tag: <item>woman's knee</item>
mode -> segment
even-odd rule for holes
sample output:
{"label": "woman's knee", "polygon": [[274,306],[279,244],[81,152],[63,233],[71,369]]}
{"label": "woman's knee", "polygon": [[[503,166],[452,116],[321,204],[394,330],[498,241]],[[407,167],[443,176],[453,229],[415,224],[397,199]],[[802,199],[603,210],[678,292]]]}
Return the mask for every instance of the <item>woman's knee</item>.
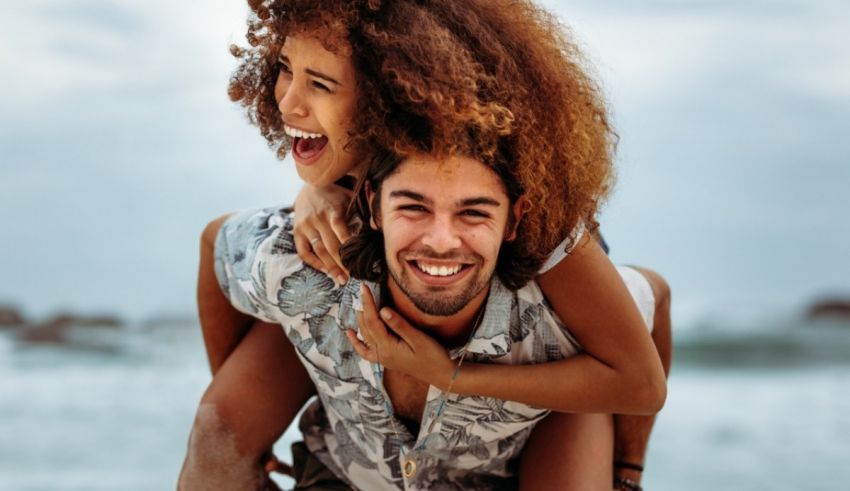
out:
{"label": "woman's knee", "polygon": [[553,412],[541,421],[535,428],[523,452],[520,467],[520,490],[610,490],[613,478],[612,463],[613,459],[614,431],[613,417],[609,414],[570,414]]}
{"label": "woman's knee", "polygon": [[634,267],[648,282],[651,288],[655,300],[656,310],[665,308],[669,309],[671,294],[671,289],[669,284],[663,276],[654,270],[642,267]]}

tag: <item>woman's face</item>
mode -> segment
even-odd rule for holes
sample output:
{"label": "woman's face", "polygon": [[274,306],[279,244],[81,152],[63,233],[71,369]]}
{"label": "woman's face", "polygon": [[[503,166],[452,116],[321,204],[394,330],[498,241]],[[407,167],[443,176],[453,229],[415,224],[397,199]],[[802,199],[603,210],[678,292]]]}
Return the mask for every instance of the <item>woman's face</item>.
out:
{"label": "woman's face", "polygon": [[354,68],[349,55],[339,55],[329,51],[315,38],[303,36],[288,36],[279,54],[279,72],[274,91],[287,135],[293,138],[292,153],[299,176],[308,183],[319,186],[329,185],[345,175],[353,172],[356,162],[355,155],[345,149],[357,98]]}

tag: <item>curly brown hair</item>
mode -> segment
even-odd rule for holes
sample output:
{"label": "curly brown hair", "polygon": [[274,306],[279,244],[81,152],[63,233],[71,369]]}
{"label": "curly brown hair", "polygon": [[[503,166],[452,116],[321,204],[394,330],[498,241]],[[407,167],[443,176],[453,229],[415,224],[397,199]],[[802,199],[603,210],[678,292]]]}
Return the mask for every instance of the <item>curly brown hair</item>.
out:
{"label": "curly brown hair", "polygon": [[542,261],[566,236],[570,247],[574,238],[570,232],[582,225],[593,231],[598,225],[595,216],[613,181],[613,156],[616,140],[599,87],[592,78],[587,63],[569,33],[552,14],[528,0],[248,0],[252,11],[246,37],[251,47],[231,49],[242,61],[230,81],[229,97],[245,106],[248,116],[282,158],[290,149],[291,141],[284,133],[273,90],[277,74],[276,57],[287,35],[315,36],[329,51],[349,53],[356,72],[358,100],[349,133],[349,147],[365,160],[383,148],[400,155],[419,151],[438,155],[463,154],[491,163],[499,156],[509,159],[529,204],[518,231],[517,248],[526,256]]}

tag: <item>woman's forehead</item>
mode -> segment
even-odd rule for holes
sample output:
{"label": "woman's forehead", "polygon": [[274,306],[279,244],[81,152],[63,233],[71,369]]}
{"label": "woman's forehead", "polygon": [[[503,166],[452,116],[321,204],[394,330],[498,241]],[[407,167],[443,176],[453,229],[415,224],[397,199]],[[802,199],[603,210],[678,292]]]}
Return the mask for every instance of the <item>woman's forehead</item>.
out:
{"label": "woman's forehead", "polygon": [[288,28],[284,41],[284,45],[292,38],[299,40],[312,40],[320,45],[324,50],[341,57],[350,57],[352,53],[351,47],[347,37],[347,29],[341,26],[328,25],[324,23],[316,22],[294,24]]}

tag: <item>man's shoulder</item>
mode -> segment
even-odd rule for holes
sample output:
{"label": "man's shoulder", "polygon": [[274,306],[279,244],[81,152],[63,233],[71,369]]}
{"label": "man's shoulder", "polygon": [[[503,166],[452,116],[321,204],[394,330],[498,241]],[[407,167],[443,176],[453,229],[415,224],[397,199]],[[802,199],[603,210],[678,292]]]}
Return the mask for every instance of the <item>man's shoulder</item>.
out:
{"label": "man's shoulder", "polygon": [[272,255],[281,254],[296,254],[293,234],[294,220],[291,208],[277,206],[258,209],[250,209],[237,212],[230,216],[224,223],[220,232],[217,245],[226,246],[228,252],[238,256],[249,251],[260,251],[262,245],[267,245],[263,249]]}
{"label": "man's shoulder", "polygon": [[502,343],[505,349],[505,356],[490,358],[493,362],[514,364],[537,363],[558,360],[572,355],[580,350],[580,345],[549,304],[536,281],[531,281],[519,289],[512,291],[500,284],[492,285],[491,300],[488,306],[494,315],[490,318],[485,314],[489,334],[503,332],[503,336],[495,336],[486,340],[488,348],[481,348],[482,352],[492,355],[500,352],[499,348]]}

